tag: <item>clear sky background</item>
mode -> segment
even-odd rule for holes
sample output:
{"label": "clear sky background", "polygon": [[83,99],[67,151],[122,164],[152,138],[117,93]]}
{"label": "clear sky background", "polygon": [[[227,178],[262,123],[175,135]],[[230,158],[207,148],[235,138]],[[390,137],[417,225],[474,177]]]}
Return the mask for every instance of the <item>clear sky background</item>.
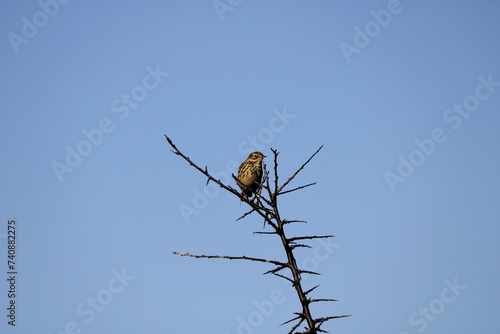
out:
{"label": "clear sky background", "polygon": [[[500,3],[493,1],[226,1],[159,1],[3,1],[0,5],[0,74],[0,149],[2,160],[0,179],[0,333],[287,333],[289,326],[278,327],[300,307],[291,288],[277,277],[261,275],[271,267],[251,262],[181,258],[171,252],[259,256],[282,260],[284,255],[275,238],[251,233],[262,229],[262,220],[253,216],[234,222],[246,209],[236,198],[206,185],[203,177],[170,151],[163,134],[168,134],[187,155],[224,179],[252,150],[261,150],[270,166],[271,147],[280,150],[280,174],[284,180],[321,145],[325,147],[291,186],[318,181],[317,186],[282,197],[281,208],[284,218],[308,220],[309,224],[291,229],[291,234],[335,234],[331,243],[311,242],[313,248],[297,251],[298,263],[323,274],[303,281],[306,288],[321,283],[313,297],[339,299],[336,303],[313,306],[315,316],[349,314],[353,315],[324,325],[325,330],[345,334],[499,333],[500,177]],[[16,220],[16,327],[8,326],[7,221]]]}

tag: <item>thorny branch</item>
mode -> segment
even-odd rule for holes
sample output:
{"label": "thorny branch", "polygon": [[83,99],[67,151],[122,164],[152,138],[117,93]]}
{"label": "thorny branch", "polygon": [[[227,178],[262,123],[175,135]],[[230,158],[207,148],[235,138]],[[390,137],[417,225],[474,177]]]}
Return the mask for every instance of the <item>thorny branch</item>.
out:
{"label": "thorny branch", "polygon": [[[210,174],[207,167],[203,169],[196,164],[187,156],[180,151],[169,137],[165,135],[166,139],[172,148],[172,152],[181,157],[193,167],[207,177],[207,184],[211,181],[216,183],[222,188],[236,196],[240,201],[245,203],[251,208],[237,220],[245,218],[254,212],[264,219],[264,225],[268,225],[272,228],[272,232],[254,232],[258,234],[277,235],[285,252],[286,261],[281,261],[245,256],[207,255],[199,255],[187,253],[174,252],[175,255],[210,259],[214,258],[234,260],[244,260],[269,263],[276,267],[263,274],[273,274],[290,282],[295,290],[301,306],[301,310],[294,313],[295,317],[283,323],[282,325],[296,321],[288,334],[296,334],[307,333],[314,334],[326,331],[320,327],[328,320],[346,317],[349,315],[319,317],[314,319],[309,306],[312,303],[337,301],[333,299],[323,298],[313,299],[308,295],[320,285],[316,285],[305,292],[302,285],[301,274],[319,275],[319,273],[298,268],[293,250],[299,247],[311,247],[304,243],[310,240],[324,238],[330,238],[334,235],[315,235],[287,237],[285,231],[285,225],[295,223],[306,223],[302,220],[289,220],[281,218],[277,200],[279,195],[297,191],[316,184],[316,182],[311,183],[288,190],[284,189],[324,146],[319,147],[283,184],[279,185],[278,168],[278,151],[273,149],[273,181],[272,188],[269,179],[269,172],[264,164],[264,176],[261,186],[261,192],[252,198],[242,195],[234,188],[223,183]],[[304,331],[296,331],[299,326],[305,322]],[[288,269],[291,277],[281,273],[283,269]],[[263,195],[264,190],[267,196]]]}
{"label": "thorny branch", "polygon": [[279,266],[286,267],[287,265],[288,264],[278,261],[271,260],[260,258],[251,257],[245,256],[236,256],[214,255],[203,255],[205,254],[198,255],[187,253],[173,252],[173,254],[181,256],[191,257],[198,258],[205,258],[207,259],[216,258],[232,260],[246,260],[260,262],[270,263]]}

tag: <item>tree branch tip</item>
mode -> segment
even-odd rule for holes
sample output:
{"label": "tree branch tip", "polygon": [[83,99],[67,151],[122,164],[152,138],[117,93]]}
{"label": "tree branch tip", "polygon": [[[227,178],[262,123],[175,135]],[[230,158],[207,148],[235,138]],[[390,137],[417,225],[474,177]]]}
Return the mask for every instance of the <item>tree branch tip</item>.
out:
{"label": "tree branch tip", "polygon": [[303,244],[294,244],[290,247],[293,249],[298,248],[312,248],[312,246]]}
{"label": "tree branch tip", "polygon": [[319,284],[311,288],[305,292],[304,291],[304,295],[307,295],[313,291],[321,285]]}
{"label": "tree branch tip", "polygon": [[318,276],[322,274],[313,271],[298,269],[300,270],[298,270],[300,274],[304,274],[302,273],[313,275],[318,275]]}
{"label": "tree branch tip", "polygon": [[335,302],[339,300],[334,299],[320,298],[318,299],[309,299],[309,303],[320,302]]}
{"label": "tree branch tip", "polygon": [[307,221],[301,220],[286,220],[286,219],[282,221],[285,226],[285,224],[298,223],[303,223],[307,224]]}
{"label": "tree branch tip", "polygon": [[[287,321],[282,323],[283,324],[278,325],[280,326],[284,325],[296,320],[301,319],[305,319],[302,314],[299,314],[298,316]],[[293,313],[297,315],[297,313],[295,312]]]}
{"label": "tree branch tip", "polygon": [[314,323],[323,323],[330,320],[335,319],[343,318],[352,316],[350,315],[342,315],[338,316],[330,316],[313,319]]}
{"label": "tree branch tip", "polygon": [[254,231],[253,234],[261,234],[266,235],[277,234],[276,232],[272,231],[273,232],[261,231]]}

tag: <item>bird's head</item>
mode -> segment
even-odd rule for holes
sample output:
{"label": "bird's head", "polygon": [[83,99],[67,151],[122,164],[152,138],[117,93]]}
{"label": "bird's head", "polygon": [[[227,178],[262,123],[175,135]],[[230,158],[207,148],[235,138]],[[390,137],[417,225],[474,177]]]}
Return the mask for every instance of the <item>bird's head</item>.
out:
{"label": "bird's head", "polygon": [[266,156],[260,152],[257,151],[250,154],[247,159],[250,160],[255,161],[259,161],[263,160]]}

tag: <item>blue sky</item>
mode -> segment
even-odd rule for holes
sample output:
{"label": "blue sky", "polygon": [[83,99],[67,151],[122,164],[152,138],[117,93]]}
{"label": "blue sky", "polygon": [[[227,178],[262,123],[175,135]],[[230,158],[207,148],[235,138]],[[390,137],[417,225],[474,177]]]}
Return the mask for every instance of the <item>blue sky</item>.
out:
{"label": "blue sky", "polygon": [[[293,290],[279,279],[261,275],[270,267],[255,263],[193,259],[174,256],[171,251],[211,254],[244,255],[283,259],[283,252],[274,238],[252,234],[263,227],[258,216],[234,222],[247,209],[238,200],[205,183],[202,176],[169,151],[165,133],[190,157],[224,179],[255,149],[271,157],[270,147],[279,150],[282,181],[321,145],[325,147],[291,186],[318,181],[317,186],[282,197],[281,208],[284,218],[308,220],[308,225],[290,228],[290,234],[335,234],[331,243],[312,242],[312,248],[296,253],[300,264],[323,274],[303,281],[306,288],[321,283],[314,296],[340,300],[313,308],[316,315],[352,314],[350,318],[331,321],[323,328],[336,333],[498,333],[499,259],[500,142],[499,3],[492,1],[312,1],[122,1],[92,2],[43,0],[22,2],[6,1],[0,5],[1,56],[0,149],[2,154],[0,230],[1,308],[0,333],[252,333],[287,332],[288,327],[277,327],[299,309]],[[7,297],[7,223],[16,221],[16,298]],[[16,305],[16,326],[8,325],[7,308],[12,299]]]}

